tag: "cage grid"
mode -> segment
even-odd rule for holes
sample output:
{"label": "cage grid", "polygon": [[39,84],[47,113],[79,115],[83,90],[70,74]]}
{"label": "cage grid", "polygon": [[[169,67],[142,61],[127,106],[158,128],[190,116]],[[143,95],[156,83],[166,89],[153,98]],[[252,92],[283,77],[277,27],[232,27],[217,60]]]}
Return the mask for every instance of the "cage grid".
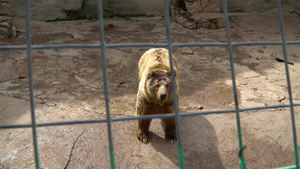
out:
{"label": "cage grid", "polygon": [[[178,146],[179,167],[182,169],[184,168],[183,152],[181,143],[179,117],[211,114],[232,113],[236,113],[237,130],[239,146],[239,150],[237,154],[240,160],[239,165],[241,169],[246,169],[246,166],[243,153],[245,147],[242,142],[242,135],[239,116],[240,112],[265,109],[289,107],[290,110],[293,138],[295,165],[281,168],[284,169],[299,169],[299,164],[297,138],[294,114],[294,106],[300,106],[300,103],[293,103],[292,93],[288,66],[286,45],[299,45],[300,41],[285,41],[283,19],[281,0],[276,0],[278,11],[281,41],[264,41],[242,42],[232,42],[231,39],[228,13],[227,0],[222,0],[223,11],[225,20],[225,26],[227,37],[227,42],[204,42],[182,43],[172,43],[170,25],[168,0],[164,0],[164,15],[166,27],[167,39],[167,43],[114,43],[106,44],[104,37],[104,30],[103,17],[102,0],[97,0],[98,6],[98,12],[100,40],[100,44],[53,44],[35,45],[31,44],[30,17],[30,0],[26,0],[25,4],[26,8],[26,15],[25,19],[26,23],[26,45],[6,45],[0,46],[0,50],[27,50],[28,72],[30,96],[31,124],[0,125],[0,129],[19,128],[32,128],[34,151],[35,167],[39,169],[40,165],[38,145],[37,134],[37,127],[64,125],[92,123],[106,123],[107,125],[108,138],[111,168],[115,168],[113,141],[112,136],[111,123],[116,121],[139,120],[161,118],[176,118],[176,129],[178,140],[177,142]],[[174,87],[174,75],[172,55],[171,55],[173,47],[199,47],[201,46],[224,46],[228,48],[232,86],[235,108],[233,109],[209,110],[211,111],[190,112],[180,113],[177,107],[176,89],[172,88],[174,103],[174,114],[162,114],[125,117],[120,117],[112,118],[110,114],[110,108],[108,88],[106,66],[106,48],[155,47],[163,47],[169,50],[172,84]],[[32,64],[32,50],[49,49],[56,49],[59,48],[101,48],[102,67],[104,87],[106,114],[106,119],[77,120],[54,122],[36,123],[34,95]],[[289,104],[243,108],[239,108],[236,83],[235,80],[235,72],[233,58],[233,46],[250,46],[252,45],[281,45],[283,50],[286,80],[287,84],[289,100]]]}

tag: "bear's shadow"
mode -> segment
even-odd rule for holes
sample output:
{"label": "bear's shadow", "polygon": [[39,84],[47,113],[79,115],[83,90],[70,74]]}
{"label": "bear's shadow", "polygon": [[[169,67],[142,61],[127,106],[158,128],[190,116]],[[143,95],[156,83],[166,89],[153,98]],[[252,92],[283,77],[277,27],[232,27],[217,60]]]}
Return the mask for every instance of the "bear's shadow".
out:
{"label": "bear's shadow", "polygon": [[[203,116],[193,116],[181,117],[180,121],[181,139],[183,151],[183,155],[184,163],[185,168],[212,168],[225,169],[225,168],[219,156],[218,151],[216,132],[210,122]],[[152,132],[150,133],[151,139],[150,144],[159,152],[160,152],[173,162],[175,165],[179,166],[178,149],[178,143],[173,144],[168,144],[165,139]]]}

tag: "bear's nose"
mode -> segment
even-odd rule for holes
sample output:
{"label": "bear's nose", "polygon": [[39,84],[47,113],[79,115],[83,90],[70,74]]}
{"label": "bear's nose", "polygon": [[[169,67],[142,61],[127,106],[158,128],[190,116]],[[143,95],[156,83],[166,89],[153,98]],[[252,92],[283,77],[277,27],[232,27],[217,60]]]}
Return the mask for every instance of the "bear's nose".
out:
{"label": "bear's nose", "polygon": [[165,94],[167,93],[162,93],[161,92],[160,97],[161,100],[165,100],[167,95]]}

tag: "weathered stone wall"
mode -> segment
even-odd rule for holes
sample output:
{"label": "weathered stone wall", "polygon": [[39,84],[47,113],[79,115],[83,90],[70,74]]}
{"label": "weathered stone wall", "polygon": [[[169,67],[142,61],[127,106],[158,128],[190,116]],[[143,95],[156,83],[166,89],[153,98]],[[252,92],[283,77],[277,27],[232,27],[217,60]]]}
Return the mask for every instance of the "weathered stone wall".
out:
{"label": "weathered stone wall", "polygon": [[[89,19],[97,18],[97,0],[50,0],[52,1],[31,0],[31,18],[35,20],[45,20],[68,19],[90,18]],[[145,0],[103,0],[104,14],[106,16],[126,16],[147,15],[162,16],[164,13],[162,0],[151,0],[153,1]],[[229,11],[236,12],[266,11],[271,9],[276,8],[276,0],[253,0],[249,1],[239,0],[229,0],[228,5]],[[217,1],[221,2],[221,0],[185,0],[187,6],[189,6],[188,10],[192,12],[192,13],[201,11],[205,5]],[[25,1],[15,0],[10,0],[14,13],[16,17],[25,17]],[[281,2],[291,10],[289,11],[294,11],[300,13],[300,0],[285,0]]]}
{"label": "weathered stone wall", "polygon": [[[53,0],[49,1],[31,0],[30,9],[31,18],[35,20],[46,20],[67,19],[71,19],[86,18],[90,19],[97,18],[97,0]],[[147,0],[103,0],[104,16],[119,16],[150,15],[159,16],[164,14],[163,6],[163,1],[159,0],[155,0],[151,1]],[[25,17],[25,1],[15,0],[11,0],[12,5],[16,16],[21,17]]]}
{"label": "weathered stone wall", "polygon": [[[276,8],[277,6],[277,2],[274,0],[253,0],[249,1],[241,0],[232,0],[228,1],[228,7],[230,11],[235,12],[244,12],[261,11],[265,11]],[[300,1],[298,0],[282,0],[282,5],[286,6],[287,7],[291,10],[298,11],[300,12]]]}
{"label": "weathered stone wall", "polygon": [[[69,13],[72,12],[77,11],[81,11],[83,2],[83,0],[53,0],[49,1],[47,0],[43,1],[37,0],[31,0],[30,3],[30,14],[32,19],[37,20],[48,20],[63,19],[67,19]],[[10,0],[11,3],[16,17],[25,17],[25,1],[14,0]]]}
{"label": "weathered stone wall", "polygon": [[104,9],[106,13],[106,15],[117,15],[121,16],[132,15],[156,15],[154,16],[161,15],[161,17],[164,13],[163,2],[163,0],[115,0],[104,0],[105,4]]}

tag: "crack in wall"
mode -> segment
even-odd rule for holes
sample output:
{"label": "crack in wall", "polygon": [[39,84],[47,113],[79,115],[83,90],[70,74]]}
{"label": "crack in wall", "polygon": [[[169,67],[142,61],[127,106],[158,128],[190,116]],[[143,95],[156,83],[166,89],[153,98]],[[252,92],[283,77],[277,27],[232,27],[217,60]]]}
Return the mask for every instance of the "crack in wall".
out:
{"label": "crack in wall", "polygon": [[15,80],[24,79],[28,77],[21,76],[17,76],[19,77],[15,77],[10,79],[4,80],[0,80],[0,85],[2,83],[13,82]]}
{"label": "crack in wall", "polygon": [[[43,104],[47,105],[45,101],[41,98],[35,96],[34,98],[36,98],[34,102],[34,103],[39,104]],[[30,101],[30,99],[26,98],[16,95],[12,95],[12,98],[21,99],[21,100]],[[40,99],[42,101],[36,101],[36,99]]]}
{"label": "crack in wall", "polygon": [[293,10],[294,11],[289,11],[289,13],[294,13],[299,16],[300,16],[300,12],[295,11]]}
{"label": "crack in wall", "polygon": [[72,147],[71,150],[69,157],[69,158],[65,167],[64,168],[64,169],[68,169],[67,168],[70,163],[73,153],[73,151],[77,142],[82,135],[83,135],[86,130],[86,127],[85,127],[81,134],[80,133],[74,142]]}
{"label": "crack in wall", "polygon": [[18,62],[18,60],[13,57],[8,56],[8,60],[9,59],[13,60],[13,64]]}
{"label": "crack in wall", "polygon": [[[49,106],[54,107],[57,105],[54,103],[48,103],[44,101],[44,99],[37,96],[34,96],[35,100],[34,101],[35,104],[39,104]],[[29,98],[21,97],[23,96],[13,95],[15,94],[11,95],[4,95],[6,94],[2,95],[0,92],[0,96],[6,96],[11,98],[18,99],[30,102],[30,99]],[[36,101],[39,100],[41,101]]]}

